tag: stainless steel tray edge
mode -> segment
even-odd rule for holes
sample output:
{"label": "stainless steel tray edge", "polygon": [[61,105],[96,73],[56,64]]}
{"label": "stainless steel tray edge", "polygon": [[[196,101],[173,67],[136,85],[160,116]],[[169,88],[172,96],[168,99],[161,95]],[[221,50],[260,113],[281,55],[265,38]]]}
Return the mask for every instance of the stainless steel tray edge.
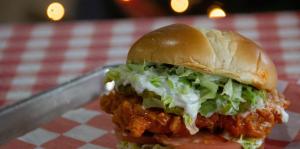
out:
{"label": "stainless steel tray edge", "polygon": [[0,144],[3,144],[11,139],[19,136],[27,132],[36,128],[42,124],[46,123],[55,118],[70,110],[80,106],[84,104],[97,98],[101,92],[106,91],[103,85],[103,78],[108,68],[116,66],[114,64],[109,66],[105,66],[99,69],[93,71],[77,78],[64,83],[57,87],[33,96],[15,103],[6,107],[0,109]]}

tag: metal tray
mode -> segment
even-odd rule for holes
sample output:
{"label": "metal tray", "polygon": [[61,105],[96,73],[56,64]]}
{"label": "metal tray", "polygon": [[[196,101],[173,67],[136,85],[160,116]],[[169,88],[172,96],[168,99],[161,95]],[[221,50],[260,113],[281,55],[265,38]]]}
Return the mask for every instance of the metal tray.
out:
{"label": "metal tray", "polygon": [[76,108],[97,98],[99,94],[105,92],[106,90],[105,86],[103,86],[103,81],[104,75],[110,67],[114,67],[117,65],[112,65],[108,66],[105,66],[101,68],[84,75],[80,77],[69,81],[57,87],[39,94],[20,101],[12,105],[0,109],[0,144],[3,144],[9,140],[25,133],[36,128],[42,124],[48,122],[53,119],[72,109]]}

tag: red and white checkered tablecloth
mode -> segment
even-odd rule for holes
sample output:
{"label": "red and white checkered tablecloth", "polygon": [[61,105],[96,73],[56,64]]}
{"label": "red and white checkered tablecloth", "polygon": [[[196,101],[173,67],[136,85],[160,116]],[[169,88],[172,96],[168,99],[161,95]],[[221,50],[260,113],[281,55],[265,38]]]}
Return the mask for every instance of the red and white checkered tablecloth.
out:
{"label": "red and white checkered tablecloth", "polygon": [[[288,111],[291,116],[290,122],[278,130],[285,130],[284,132],[275,131],[267,141],[267,148],[279,147],[296,148],[300,146],[300,106],[299,102],[300,96],[300,48],[300,11],[298,12],[284,12],[266,13],[246,15],[242,14],[233,15],[222,19],[212,20],[204,16],[186,17],[175,17],[129,20],[103,21],[60,23],[29,24],[15,25],[0,25],[0,107],[8,105],[42,91],[49,89],[89,71],[106,64],[117,63],[124,63],[128,49],[133,42],[143,34],[156,28],[173,23],[183,23],[192,25],[196,27],[224,29],[237,31],[246,36],[254,40],[263,47],[273,60],[277,68],[279,79],[289,81],[280,84],[281,89],[292,100],[292,104]],[[88,105],[76,110],[68,112],[61,117],[30,132],[25,135],[11,141],[0,148],[79,148],[83,149],[88,148],[114,148],[116,140],[113,134],[112,125],[109,117],[105,114],[99,111],[98,102],[93,102]]]}

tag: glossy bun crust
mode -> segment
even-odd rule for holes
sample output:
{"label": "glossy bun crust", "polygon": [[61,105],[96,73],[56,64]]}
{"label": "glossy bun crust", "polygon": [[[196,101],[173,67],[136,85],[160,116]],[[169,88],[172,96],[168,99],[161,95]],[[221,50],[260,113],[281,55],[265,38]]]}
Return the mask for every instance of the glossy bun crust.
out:
{"label": "glossy bun crust", "polygon": [[219,75],[231,78],[243,83],[252,85],[260,89],[273,90],[276,88],[277,80],[277,75],[275,67],[271,60],[259,46],[252,41],[235,32],[201,29],[196,29],[187,25],[179,24],[174,24],[153,31],[143,36],[134,43],[129,52],[127,58],[127,63],[141,63],[148,62],[169,64],[187,67],[200,72]]}

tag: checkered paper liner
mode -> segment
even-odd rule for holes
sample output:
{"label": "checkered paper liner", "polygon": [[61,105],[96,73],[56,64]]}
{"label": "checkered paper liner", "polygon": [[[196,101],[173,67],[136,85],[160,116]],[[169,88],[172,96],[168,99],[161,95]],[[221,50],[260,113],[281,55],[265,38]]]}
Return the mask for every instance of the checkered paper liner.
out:
{"label": "checkered paper liner", "polygon": [[0,107],[14,103],[30,96],[49,89],[101,66],[113,63],[124,62],[126,55],[131,44],[139,37],[145,33],[162,26],[168,25],[174,23],[185,23],[196,27],[224,29],[237,31],[259,43],[266,51],[274,61],[278,70],[280,79],[296,82],[300,77],[300,11],[298,12],[284,12],[253,14],[248,15],[242,14],[230,15],[224,19],[209,19],[205,16],[183,17],[171,17],[131,20],[97,21],[84,22],[56,23],[0,25]]}
{"label": "checkered paper liner", "polygon": [[[113,124],[111,121],[111,116],[99,110],[99,100],[90,103],[78,109],[67,112],[60,117],[16,139],[15,139],[0,147],[0,149],[14,149],[20,148],[24,149],[41,148],[68,148],[91,149],[116,148],[117,139],[114,135]],[[289,120],[287,124],[276,125],[272,132],[266,141],[265,146],[266,149],[282,148],[291,149],[300,149],[300,101],[299,103],[300,95],[300,86],[294,83],[290,83],[281,81],[278,86],[279,91],[284,93],[287,99],[291,100],[291,105],[288,110],[289,116]]]}
{"label": "checkered paper liner", "polygon": [[[25,98],[58,85],[82,74],[106,64],[121,63],[125,61],[126,55],[131,44],[139,37],[143,34],[159,27],[175,23],[183,23],[192,25],[196,27],[224,29],[237,31],[249,38],[256,41],[263,47],[273,60],[276,66],[281,80],[286,80],[290,83],[284,82],[279,83],[279,89],[293,102],[289,108],[290,120],[287,125],[280,125],[276,127],[266,142],[266,148],[299,148],[300,134],[299,135],[300,123],[300,102],[298,101],[300,97],[300,89],[296,82],[300,77],[300,12],[278,12],[276,13],[269,13],[245,15],[238,14],[230,16],[224,19],[212,20],[203,16],[189,17],[174,17],[150,19],[82,22],[49,24],[0,25],[0,107],[12,104]],[[1,148],[25,148],[86,148],[90,149],[97,148],[114,148],[116,142],[110,117],[99,110],[98,102],[95,101],[79,109],[71,111],[56,119],[0,147]]]}

